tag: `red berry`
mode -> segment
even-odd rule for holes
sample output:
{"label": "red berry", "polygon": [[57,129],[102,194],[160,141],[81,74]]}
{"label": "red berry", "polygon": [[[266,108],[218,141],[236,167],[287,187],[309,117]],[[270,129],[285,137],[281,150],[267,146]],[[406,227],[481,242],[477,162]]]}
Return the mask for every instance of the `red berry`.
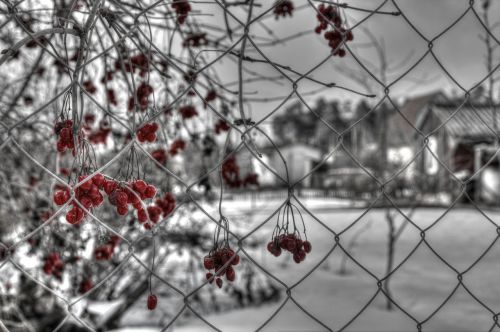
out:
{"label": "red berry", "polygon": [[232,267],[233,266],[229,266],[226,270],[226,276],[227,280],[231,282],[234,281],[236,276],[235,271]]}
{"label": "red berry", "polygon": [[133,189],[139,193],[143,194],[145,191],[147,187],[147,184],[142,180],[136,180],[132,185]]}
{"label": "red berry", "polygon": [[127,205],[128,199],[128,197],[126,193],[122,191],[120,191],[116,193],[116,204],[119,206],[123,206]]}
{"label": "red berry", "polygon": [[54,203],[58,205],[62,205],[66,203],[70,197],[70,195],[68,191],[66,190],[61,190],[54,193]]}
{"label": "red berry", "polygon": [[147,199],[148,198],[153,198],[155,196],[156,192],[156,188],[154,186],[150,185],[148,185],[144,193]]}
{"label": "red berry", "polygon": [[126,205],[122,205],[124,206],[118,206],[117,209],[117,213],[122,216],[126,215],[128,212],[128,206]]}
{"label": "red berry", "polygon": [[106,181],[103,175],[99,173],[92,178],[93,183],[98,187],[102,189]]}
{"label": "red berry", "polygon": [[84,215],[84,213],[82,209],[76,206],[75,206],[67,213],[66,218],[66,220],[71,224],[77,224],[83,219]]}
{"label": "red berry", "polygon": [[116,182],[112,180],[105,180],[104,185],[103,183],[103,188],[107,195],[110,195],[117,187],[118,186]]}
{"label": "red berry", "polygon": [[306,253],[310,253],[312,249],[312,246],[310,242],[308,241],[304,241],[303,244],[303,248]]}
{"label": "red berry", "polygon": [[205,269],[209,270],[214,269],[215,265],[214,263],[214,259],[212,257],[206,256],[204,258],[204,265]]}
{"label": "red berry", "polygon": [[216,280],[216,283],[219,288],[220,288],[222,287],[223,283],[222,279],[218,277]]}
{"label": "red berry", "polygon": [[92,207],[92,200],[89,198],[85,196],[85,197],[80,198],[79,203],[80,201],[81,205],[83,205],[84,208],[88,210],[89,209]]}
{"label": "red berry", "polygon": [[[82,190],[87,191],[91,190],[93,183],[91,180],[87,180],[87,181],[83,183],[79,186]],[[86,176],[80,176],[78,179],[79,182],[84,181],[86,178]]]}
{"label": "red berry", "polygon": [[151,293],[148,297],[147,302],[147,308],[150,310],[154,310],[156,308],[157,304],[157,299],[156,295],[152,294]]}
{"label": "red berry", "polygon": [[231,265],[238,265],[240,261],[240,257],[239,255],[235,255],[231,262]]}
{"label": "red berry", "polygon": [[142,209],[137,210],[138,214],[138,221],[141,223],[143,223],[147,221],[148,220],[148,216],[147,215],[146,210],[141,208]]}
{"label": "red berry", "polygon": [[210,283],[213,283],[213,279],[211,280],[210,280],[213,276],[213,274],[209,272],[210,273],[206,273],[206,279],[211,281],[208,282]]}
{"label": "red berry", "polygon": [[302,261],[300,255],[298,253],[294,253],[293,256],[293,260],[296,261],[294,262],[298,264]]}

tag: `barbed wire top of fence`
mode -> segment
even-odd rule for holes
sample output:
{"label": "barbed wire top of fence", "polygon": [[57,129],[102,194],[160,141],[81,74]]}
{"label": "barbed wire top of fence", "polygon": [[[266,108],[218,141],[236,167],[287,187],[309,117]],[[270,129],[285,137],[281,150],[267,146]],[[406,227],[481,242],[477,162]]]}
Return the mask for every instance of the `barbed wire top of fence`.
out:
{"label": "barbed wire top of fence", "polygon": [[[249,327],[258,331],[269,328],[290,303],[321,330],[348,330],[381,295],[390,309],[396,308],[420,332],[439,313],[458,289],[462,289],[489,314],[490,332],[498,327],[498,310],[480,299],[462,279],[496,245],[500,225],[477,203],[478,178],[495,166],[498,152],[497,98],[498,94],[499,3],[486,1],[449,1],[421,3],[410,1],[243,0],[175,1],[80,0],[0,1],[0,185],[0,330],[18,331],[110,330],[118,327],[138,307],[155,312],[155,325],[163,330],[173,329],[190,316],[200,320],[203,330],[226,330],[206,316],[225,309],[217,299],[230,299],[228,307],[280,303]],[[356,266],[374,288],[361,307],[345,314],[343,323],[331,322],[295,292],[336,255]],[[403,307],[388,283],[422,246],[458,279],[445,299],[424,318]],[[458,270],[426,238],[464,199],[491,225],[492,242],[472,265]],[[372,227],[362,219],[381,205],[386,210],[377,216],[387,222],[387,264],[380,274],[353,253],[361,235]],[[332,199],[340,191],[343,199],[364,203],[344,205],[335,201],[332,208],[356,206],[358,213],[335,225],[304,201],[311,199]],[[227,192],[256,192],[269,185],[280,194],[259,197],[270,206],[252,205],[250,212],[243,212]],[[288,267],[292,281],[264,262],[258,248],[265,248],[264,256],[287,257],[299,265]],[[406,228],[418,233],[418,242],[396,263],[396,243]],[[444,207],[441,213],[422,224],[417,208],[429,203]],[[334,187],[331,191],[304,196],[304,187]],[[99,302],[108,304],[102,313],[91,308]],[[469,160],[459,160],[467,151]]]}

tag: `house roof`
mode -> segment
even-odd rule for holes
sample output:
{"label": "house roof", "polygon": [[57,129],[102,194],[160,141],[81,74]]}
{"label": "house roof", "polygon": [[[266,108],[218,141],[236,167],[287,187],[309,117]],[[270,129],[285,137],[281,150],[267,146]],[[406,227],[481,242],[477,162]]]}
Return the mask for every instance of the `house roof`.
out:
{"label": "house roof", "polygon": [[414,127],[417,127],[420,116],[425,109],[429,105],[434,101],[443,99],[444,95],[440,92],[435,92],[410,98],[401,106],[399,108],[399,112],[395,110],[390,116],[388,122],[388,129],[390,134],[388,136],[390,146],[398,146],[412,144],[413,136],[416,132]]}
{"label": "house roof", "polygon": [[[495,108],[490,105],[478,105],[466,104],[462,106],[458,105],[452,105],[436,104],[431,109],[432,113],[436,116],[441,123],[444,123],[444,127],[450,135],[457,137],[478,140],[490,139],[495,136],[495,121],[498,129],[500,128],[500,105],[495,105]],[[494,108],[497,112],[496,118],[494,115]]]}

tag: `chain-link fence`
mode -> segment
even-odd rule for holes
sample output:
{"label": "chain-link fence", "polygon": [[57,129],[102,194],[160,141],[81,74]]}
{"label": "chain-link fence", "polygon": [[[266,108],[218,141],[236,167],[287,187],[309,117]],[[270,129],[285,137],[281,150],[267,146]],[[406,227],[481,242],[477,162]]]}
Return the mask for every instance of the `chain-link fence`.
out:
{"label": "chain-link fence", "polygon": [[[2,1],[0,22],[3,51],[0,60],[3,90],[1,94],[2,207],[0,269],[35,283],[67,310],[52,330],[62,330],[70,320],[91,331],[106,329],[119,313],[102,321],[90,319],[79,306],[105,289],[119,288],[123,303],[146,302],[141,296],[148,293],[147,305],[154,310],[158,299],[152,290],[162,287],[182,300],[176,305],[171,304],[160,329],[169,331],[187,312],[201,320],[207,329],[221,330],[198,304],[200,293],[234,281],[240,259],[283,292],[279,306],[251,329],[264,330],[290,302],[317,324],[319,330],[348,330],[380,294],[386,298],[388,309],[398,308],[420,332],[461,288],[491,315],[491,331],[500,328],[497,309],[480,300],[462,279],[495,247],[500,227],[481,207],[477,193],[470,191],[483,171],[497,161],[498,137],[494,86],[497,72],[494,49],[500,44],[488,15],[491,4],[486,1],[464,3],[461,15],[432,37],[427,37],[395,0],[354,4],[329,1],[187,1]],[[322,267],[334,253],[341,253],[377,286],[361,308],[347,314],[349,318],[343,326],[329,326],[294,291]],[[359,214],[338,230],[308,207],[296,190],[341,152],[376,188],[358,209]],[[420,247],[427,247],[458,279],[448,296],[425,318],[417,317],[395,299],[388,283]],[[430,130],[400,109],[402,104],[391,95],[393,88],[424,61],[431,59],[460,92],[452,111]],[[457,269],[427,241],[428,234],[463,200],[493,225],[494,239],[468,268]],[[330,144],[316,164],[299,175],[290,176],[290,161],[266,125],[292,101],[297,101],[320,125]],[[450,30],[455,29],[467,15],[478,23],[487,54],[487,75],[467,89],[459,83],[435,52],[435,47]],[[465,110],[476,117],[464,121],[482,125],[480,141],[490,150],[487,160],[476,160],[474,169],[466,178],[458,176],[450,161],[455,157],[430,147],[431,140],[446,130]],[[383,207],[389,227],[389,261],[386,273],[377,275],[352,253],[353,246],[342,242],[345,234],[373,209]],[[391,78],[386,76],[384,46],[378,43],[377,32],[363,26],[378,15],[402,22],[428,46],[425,51]],[[223,209],[232,203],[225,194],[229,189],[256,190],[255,164],[270,174],[279,193],[279,205],[258,214],[257,222],[235,226]],[[342,127],[330,121],[328,115],[311,106],[310,96],[339,93],[366,102],[366,111]],[[430,203],[422,198],[427,194],[419,182],[436,175],[455,191],[439,216],[425,227],[412,219],[418,208]],[[307,69],[270,53],[268,48],[301,39],[305,49],[316,31],[324,45],[322,59]],[[285,281],[256,257],[255,241],[271,256],[289,255],[300,264],[310,252],[317,260],[292,282]],[[414,149],[412,157],[396,167],[390,167],[390,121],[396,117],[411,131],[409,146]],[[17,306],[16,313],[4,313],[17,305],[16,292],[3,285],[1,330],[38,330],[23,318],[23,307]],[[345,139],[369,121],[374,123],[372,142],[376,144],[375,164],[368,166]],[[392,187],[412,166],[425,164],[424,155],[437,162],[438,173],[427,173],[425,166],[413,179],[414,197],[402,207]],[[357,88],[315,78],[314,73],[345,59],[352,61],[344,72],[360,80]],[[201,251],[188,253],[199,263],[179,275],[161,268],[168,265],[175,242]],[[420,237],[411,251],[396,264],[393,259],[396,241],[406,227],[417,231]],[[309,222],[321,225],[324,237],[332,237],[327,251],[318,253],[306,234]],[[359,56],[357,41],[361,36],[380,56],[382,67],[375,65],[381,76],[373,71],[371,61]],[[282,172],[263,158],[265,148],[280,161]],[[480,108],[473,99],[475,91],[487,85]],[[287,34],[286,24],[300,24],[305,30]],[[263,241],[254,238],[270,225],[274,225]],[[179,279],[196,279],[188,288],[178,286]],[[214,232],[204,238],[199,219]],[[75,295],[75,285],[64,277],[65,272],[78,282],[79,294]],[[292,21],[301,13],[307,13],[309,22]],[[40,263],[25,263],[29,251]],[[265,109],[261,117],[251,115],[254,108]],[[249,90],[261,83],[266,91]],[[395,220],[397,214],[404,220],[400,225]],[[125,215],[132,220],[126,227]],[[119,260],[109,263],[114,254]],[[301,91],[303,85],[314,89]],[[134,288],[136,280],[142,287]]]}

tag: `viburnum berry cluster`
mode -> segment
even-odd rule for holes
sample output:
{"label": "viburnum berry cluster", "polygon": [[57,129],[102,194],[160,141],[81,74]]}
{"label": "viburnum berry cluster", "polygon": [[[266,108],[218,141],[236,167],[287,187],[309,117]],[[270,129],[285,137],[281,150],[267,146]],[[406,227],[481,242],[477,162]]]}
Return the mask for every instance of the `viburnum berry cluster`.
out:
{"label": "viburnum berry cluster", "polygon": [[91,290],[94,286],[91,278],[87,278],[83,280],[82,280],[79,286],[79,290],[77,291],[81,294],[84,294]]}
{"label": "viburnum berry cluster", "polygon": [[[109,135],[111,132],[111,128],[108,122],[104,119],[102,119],[99,124],[98,128],[92,131],[88,132],[86,137],[93,145],[102,144],[106,145],[107,143],[107,139]],[[87,130],[91,130],[90,126]]]}
{"label": "viburnum berry cluster", "polygon": [[241,179],[240,174],[240,169],[235,155],[233,154],[227,158],[222,165],[222,177],[226,185],[231,188],[239,188],[253,185],[258,186],[258,175],[254,173],[250,173],[246,175],[244,179]]}
{"label": "viburnum berry cluster", "polygon": [[46,274],[48,275],[52,275],[61,280],[62,274],[64,270],[64,263],[61,258],[58,252],[53,252],[51,253],[45,257],[43,269]]}
{"label": "viburnum berry cluster", "polygon": [[[222,277],[225,277],[228,282],[233,282],[236,277],[236,272],[233,266],[237,266],[240,262],[240,256],[230,247],[228,233],[229,235],[229,222],[227,218],[221,215],[221,219],[214,232],[214,243],[212,248],[208,254],[203,258],[203,266],[207,271],[205,277],[211,284],[215,280],[216,285],[220,288],[222,287],[223,283]],[[222,234],[222,240],[221,237],[221,232]]]}
{"label": "viburnum berry cluster", "polygon": [[[225,247],[217,248],[213,250],[206,256],[204,258],[203,262],[204,266],[208,271],[206,274],[206,279],[213,283],[213,279],[215,274],[215,281],[217,286],[221,288],[223,284],[223,281],[221,277],[225,277],[227,281],[232,282],[236,279],[236,273],[233,267],[239,264],[240,260],[240,256],[233,251],[227,244]],[[224,268],[222,267],[229,262],[230,262],[228,266]]]}
{"label": "viburnum berry cluster", "polygon": [[186,142],[182,139],[176,139],[171,145],[169,151],[170,155],[174,156],[178,154],[180,152],[178,151],[184,150],[186,146]]}
{"label": "viburnum berry cluster", "polygon": [[278,0],[276,4],[275,3],[274,11],[275,17],[277,20],[280,16],[282,17],[286,17],[287,15],[291,17],[293,14],[294,9],[294,5],[292,1],[290,0],[284,0],[282,1]]}
{"label": "viburnum berry cluster", "polygon": [[270,253],[277,257],[281,255],[282,249],[287,251],[293,255],[293,258],[296,263],[299,263],[305,260],[306,254],[310,253],[312,249],[311,243],[307,240],[303,241],[298,234],[291,233],[289,234],[281,234],[274,238],[267,244],[267,248]]}
{"label": "viburnum berry cluster", "polygon": [[[155,198],[157,191],[155,186],[147,183],[143,180],[136,180],[123,183],[112,179],[106,179],[102,174],[98,173],[88,180],[86,175],[78,176],[78,181],[83,183],[75,189],[75,196],[76,200],[71,202],[72,209],[67,212],[66,219],[69,223],[75,225],[80,223],[85,217],[87,213],[75,202],[77,201],[88,210],[99,207],[103,203],[104,199],[102,191],[108,196],[108,200],[110,204],[116,207],[116,211],[118,215],[123,216],[129,212],[129,205],[136,210],[139,223],[143,225],[146,229],[150,229],[152,225],[157,223],[162,215],[166,217],[175,207],[175,199],[171,194],[167,193],[164,198],[157,199],[155,204],[148,206],[143,200]],[[66,203],[70,198],[70,191],[68,187],[58,186],[53,198],[55,204],[62,205]]]}
{"label": "viburnum berry cluster", "polygon": [[230,127],[228,123],[222,119],[219,119],[215,125],[215,133],[218,134],[222,133],[223,132],[229,131]]}
{"label": "viburnum berry cluster", "polygon": [[315,29],[315,33],[320,34],[323,30],[327,30],[333,24],[332,30],[324,32],[324,37],[328,42],[329,47],[331,48],[334,56],[344,57],[346,54],[346,50],[342,46],[342,44],[353,40],[353,35],[351,30],[347,31],[345,27],[345,24],[338,8],[332,5],[325,6],[325,4],[321,4],[318,8],[319,14],[318,12],[317,17],[319,24]]}
{"label": "viburnum berry cluster", "polygon": [[162,148],[158,149],[157,149],[151,152],[151,156],[160,164],[165,164],[168,158],[168,154],[166,150]]}
{"label": "viburnum berry cluster", "polygon": [[[78,177],[78,182],[86,181],[75,189],[75,198],[87,210],[98,207],[103,203],[104,198],[100,190],[104,190],[104,185],[106,181],[102,174],[98,173],[88,180],[86,175],[82,175]],[[73,225],[79,224],[84,218],[86,213],[75,201],[71,202],[72,208],[66,213],[66,220]],[[69,188],[65,187],[62,188],[58,187],[54,195],[53,200],[56,205],[64,205],[70,198],[70,193]]]}
{"label": "viburnum berry cluster", "polygon": [[[147,109],[149,103],[148,101],[149,97],[153,92],[154,90],[152,86],[145,82],[143,82],[137,87],[136,91],[136,95],[139,105],[139,110],[143,112]],[[129,112],[134,110],[135,101],[134,97],[130,97],[128,103],[128,108]]]}
{"label": "viburnum berry cluster", "polygon": [[[128,61],[125,61],[125,70],[128,72],[134,72],[137,67],[139,70],[139,76],[143,77],[149,72],[150,64],[148,57],[144,54],[140,54],[133,56],[131,56]],[[117,61],[115,65],[115,67],[117,63],[119,67],[120,65],[120,61]],[[129,61],[130,61],[131,66],[130,64],[129,66]],[[120,68],[115,68],[118,69]]]}
{"label": "viburnum berry cluster", "polygon": [[145,222],[147,219],[147,215],[143,205],[143,200],[153,198],[156,194],[156,190],[155,186],[148,184],[142,180],[131,181],[125,185],[113,180],[107,180],[105,186],[105,190],[108,195],[109,203],[116,207],[116,211],[119,215],[123,216],[127,214],[129,210],[129,205],[136,209],[138,214],[138,218],[141,223]]}
{"label": "viburnum berry cluster", "polygon": [[54,129],[55,133],[58,137],[57,146],[57,151],[61,153],[65,152],[67,148],[69,150],[74,150],[75,144],[73,134],[73,120],[64,120],[62,121],[56,122]]}
{"label": "viburnum berry cluster", "polygon": [[88,93],[93,94],[97,91],[97,88],[94,83],[90,80],[87,80],[82,83],[82,84],[84,88]]}
{"label": "viburnum berry cluster", "polygon": [[185,21],[187,19],[188,15],[191,10],[191,6],[188,0],[174,0],[171,5],[175,12],[176,12],[177,20],[178,24],[182,25]]}
{"label": "viburnum berry cluster", "polygon": [[181,106],[178,110],[178,111],[181,115],[183,119],[188,119],[194,117],[198,115],[198,113],[193,105],[184,105],[186,106]]}
{"label": "viburnum berry cluster", "polygon": [[155,204],[161,209],[162,217],[166,217],[172,213],[176,206],[176,201],[174,196],[172,192],[168,192],[161,198],[156,199]]}
{"label": "viburnum berry cluster", "polygon": [[148,123],[143,126],[138,130],[137,135],[138,140],[142,143],[147,142],[152,142],[156,141],[157,136],[156,135],[156,131],[157,131],[159,127],[157,123],[153,122],[154,123]]}
{"label": "viburnum berry cluster", "polygon": [[204,99],[204,108],[206,109],[209,102],[210,102],[216,99],[217,97],[217,93],[216,91],[212,89],[207,92],[207,94]]}
{"label": "viburnum berry cluster", "polygon": [[[293,260],[298,264],[305,260],[306,255],[310,253],[312,249],[312,245],[307,239],[305,228],[305,225],[300,212],[294,205],[288,202],[282,211],[280,211],[282,219],[280,223],[280,214],[278,214],[278,221],[272,236],[271,240],[267,245],[267,250],[276,257],[280,256],[283,249],[293,255]],[[295,216],[293,209],[299,214],[302,220],[303,228],[303,233],[305,237],[303,241],[295,222]]]}
{"label": "viburnum berry cluster", "polygon": [[116,106],[118,105],[118,101],[116,97],[115,91],[112,89],[108,89],[110,88],[106,89],[106,96],[109,103]]}
{"label": "viburnum berry cluster", "polygon": [[115,249],[118,245],[120,241],[120,237],[116,235],[112,235],[106,244],[97,247],[94,251],[94,256],[96,260],[107,260],[111,259],[114,253]]}

